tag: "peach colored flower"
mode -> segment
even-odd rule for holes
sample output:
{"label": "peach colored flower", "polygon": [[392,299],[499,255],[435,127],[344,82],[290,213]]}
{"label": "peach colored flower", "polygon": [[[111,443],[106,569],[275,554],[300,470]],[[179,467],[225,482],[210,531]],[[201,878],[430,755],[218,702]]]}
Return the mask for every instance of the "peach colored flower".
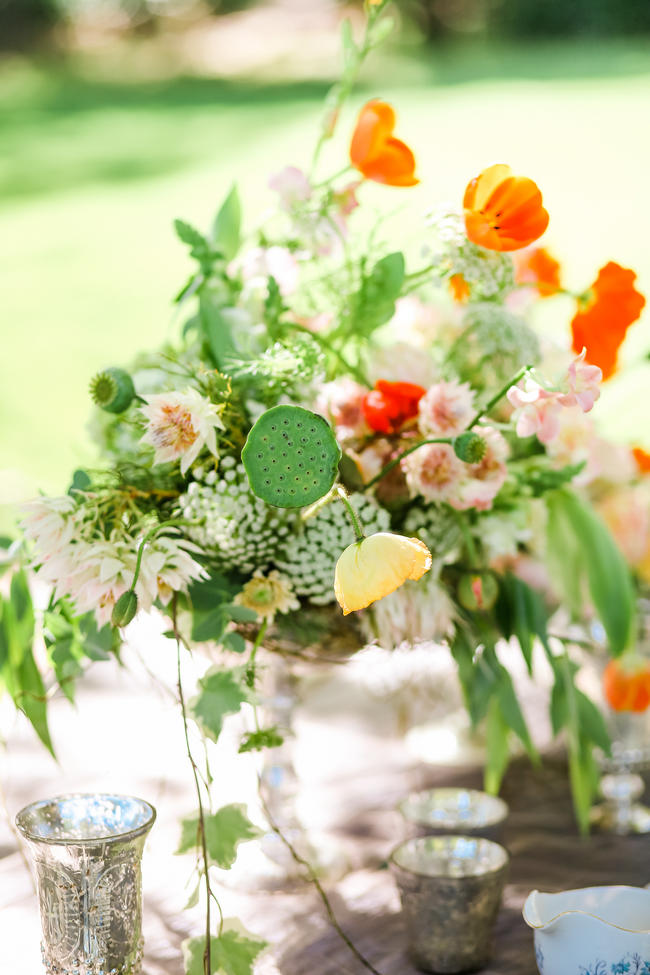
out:
{"label": "peach colored flower", "polygon": [[412,496],[420,494],[428,501],[450,501],[457,496],[459,486],[464,475],[465,465],[457,457],[452,447],[447,444],[425,444],[401,460],[401,466],[405,473],[408,486]]}
{"label": "peach colored flower", "polygon": [[459,383],[452,379],[451,381],[442,381],[430,387],[419,403],[419,426],[422,433],[432,437],[455,437],[466,429],[474,414],[474,392],[467,383]]}
{"label": "peach colored flower", "polygon": [[336,428],[337,437],[343,440],[359,436],[369,432],[365,419],[363,405],[367,389],[348,377],[343,377],[328,383],[324,384],[320,391],[316,402],[315,409],[326,417]]}
{"label": "peach colored flower", "polygon": [[557,393],[544,390],[533,378],[527,374],[519,385],[511,387],[507,393],[507,398],[516,411],[512,414],[516,424],[516,432],[519,437],[528,437],[536,434],[541,443],[548,443],[556,437],[560,430],[560,415],[562,407]]}
{"label": "peach colored flower", "polygon": [[225,429],[221,416],[223,406],[212,403],[196,390],[191,388],[183,392],[169,392],[145,396],[145,405],[139,409],[147,421],[147,429],[140,441],[155,447],[154,464],[180,461],[180,472],[184,474],[194,461],[205,446],[214,456],[218,456],[216,436],[216,429]]}

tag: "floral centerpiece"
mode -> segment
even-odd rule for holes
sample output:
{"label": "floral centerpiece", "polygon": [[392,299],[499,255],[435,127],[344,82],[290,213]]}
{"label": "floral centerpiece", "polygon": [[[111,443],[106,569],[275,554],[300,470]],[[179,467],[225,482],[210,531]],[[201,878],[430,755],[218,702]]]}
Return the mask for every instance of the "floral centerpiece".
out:
{"label": "floral centerpiece", "polygon": [[[76,470],[67,495],[31,501],[24,512],[22,540],[10,548],[11,595],[2,602],[2,674],[6,688],[50,749],[44,684],[54,680],[69,697],[88,662],[118,651],[124,629],[137,614],[155,608],[167,615],[178,649],[179,694],[199,806],[197,816],[184,821],[181,850],[196,849],[206,894],[207,936],[187,943],[187,975],[249,968],[261,944],[210,920],[210,867],[232,865],[238,842],[254,833],[240,806],[214,810],[192,754],[189,722],[216,741],[225,716],[256,700],[257,652],[266,639],[317,642],[352,613],[355,646],[434,643],[433,652],[453,654],[471,720],[487,727],[487,788],[498,790],[513,734],[538,759],[510,674],[498,655],[500,640],[515,641],[531,674],[535,642],[542,648],[554,680],[550,707],[554,733],[566,729],[577,816],[585,828],[594,784],[593,746],[608,747],[599,710],[576,687],[569,647],[549,632],[548,618],[559,605],[600,618],[613,654],[621,655],[634,641],[633,587],[625,560],[590,501],[584,476],[593,464],[571,432],[583,425],[617,363],[617,350],[645,304],[632,271],[607,263],[588,289],[575,294],[575,312],[564,348],[550,343],[528,322],[532,304],[566,292],[556,260],[537,243],[550,221],[537,184],[500,163],[465,176],[456,207],[433,210],[422,223],[423,256],[411,265],[401,251],[383,243],[383,220],[357,228],[367,181],[385,185],[389,206],[421,178],[412,150],[398,138],[395,110],[376,98],[362,106],[337,176],[320,172],[320,147],[331,137],[364,57],[387,33],[382,3],[368,3],[365,34],[359,42],[344,25],[344,74],[330,95],[310,173],[290,165],[268,181],[278,206],[254,230],[244,232],[238,190],[229,191],[209,231],[176,220],[175,229],[197,266],[174,300],[186,316],[176,342],[141,354],[129,367],[110,366],[91,381],[95,432],[105,463],[100,471]],[[204,643],[210,663],[189,702],[181,681],[181,654]],[[256,719],[240,751],[276,746],[282,738]],[[49,603],[37,619],[32,608],[28,571],[50,587]],[[46,647],[37,667],[32,649],[35,627]]]}

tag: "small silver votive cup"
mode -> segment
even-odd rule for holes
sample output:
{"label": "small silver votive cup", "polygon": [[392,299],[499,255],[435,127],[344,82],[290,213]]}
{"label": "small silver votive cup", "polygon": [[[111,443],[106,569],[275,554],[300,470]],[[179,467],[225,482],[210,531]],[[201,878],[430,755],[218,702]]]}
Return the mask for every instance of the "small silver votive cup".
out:
{"label": "small silver votive cup", "polygon": [[487,839],[467,836],[427,836],[409,839],[394,850],[389,861],[400,894],[410,954],[416,966],[425,972],[456,973],[476,971],[486,965],[492,954],[494,927],[508,870],[509,856],[503,847]]}
{"label": "small silver votive cup", "polygon": [[410,794],[397,806],[407,825],[407,836],[442,835],[446,834],[480,836],[500,842],[503,836],[503,828],[510,809],[501,798],[480,791],[462,788],[436,788]]}
{"label": "small silver votive cup", "polygon": [[133,797],[107,794],[72,794],[36,802],[21,810],[16,817],[16,825],[27,842],[35,866],[42,930],[42,958],[47,975],[139,975],[143,963],[141,858],[146,838],[156,818],[155,809],[146,801]]}

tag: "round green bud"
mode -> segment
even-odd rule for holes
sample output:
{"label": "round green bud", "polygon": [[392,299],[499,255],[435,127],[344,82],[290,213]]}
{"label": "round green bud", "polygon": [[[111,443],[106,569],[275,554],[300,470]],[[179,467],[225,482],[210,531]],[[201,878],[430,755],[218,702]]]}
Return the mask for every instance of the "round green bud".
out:
{"label": "round green bud", "polygon": [[138,599],[134,590],[130,589],[123,593],[118,599],[114,605],[111,618],[113,625],[117,627],[123,627],[132,621],[136,614],[138,609]]}
{"label": "round green bud", "polygon": [[454,439],[453,445],[456,456],[463,461],[471,464],[480,462],[485,455],[487,448],[487,444],[484,438],[472,431],[466,431]]}
{"label": "round green bud", "polygon": [[136,394],[131,376],[125,371],[116,367],[111,367],[97,374],[92,380],[90,386],[90,394],[96,405],[108,412],[117,414],[125,411],[131,403]]}
{"label": "round green bud", "polygon": [[462,576],[459,582],[457,593],[459,602],[462,607],[470,611],[488,611],[493,607],[498,595],[498,582],[491,573],[467,573]]}

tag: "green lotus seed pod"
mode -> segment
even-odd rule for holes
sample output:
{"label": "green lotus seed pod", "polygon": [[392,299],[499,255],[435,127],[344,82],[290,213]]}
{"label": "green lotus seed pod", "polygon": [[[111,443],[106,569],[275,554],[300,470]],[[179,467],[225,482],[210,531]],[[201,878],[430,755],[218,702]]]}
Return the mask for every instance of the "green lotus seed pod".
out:
{"label": "green lotus seed pod", "polygon": [[493,606],[498,596],[498,582],[491,573],[483,573],[479,574],[469,573],[462,576],[459,582],[457,594],[460,605],[464,608],[471,611],[489,611]]}
{"label": "green lotus seed pod", "polygon": [[108,412],[118,414],[125,411],[131,403],[136,394],[131,376],[125,371],[119,368],[111,367],[97,374],[92,380],[90,386],[91,396],[96,405]]}
{"label": "green lotus seed pod", "polygon": [[486,440],[478,434],[472,431],[466,431],[454,439],[453,444],[454,450],[458,458],[467,463],[477,463],[481,461],[485,455],[487,448]]}
{"label": "green lotus seed pod", "polygon": [[250,431],[242,452],[242,459],[252,491],[265,502],[278,507],[294,508],[312,504],[329,492],[337,476],[341,451],[332,429],[324,417],[298,406],[283,405],[272,408],[261,415]]}
{"label": "green lotus seed pod", "polygon": [[136,614],[138,609],[138,599],[134,590],[130,589],[123,593],[118,599],[114,605],[111,618],[113,625],[117,627],[123,627],[132,621]]}

